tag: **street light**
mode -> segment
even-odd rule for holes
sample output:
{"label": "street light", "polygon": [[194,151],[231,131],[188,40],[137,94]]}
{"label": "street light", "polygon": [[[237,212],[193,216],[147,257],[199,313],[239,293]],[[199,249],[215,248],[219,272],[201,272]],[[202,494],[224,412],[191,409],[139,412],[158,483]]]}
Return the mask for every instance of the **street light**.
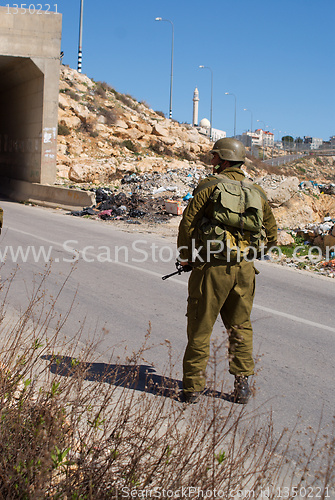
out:
{"label": "street light", "polygon": [[273,139],[272,154],[272,166],[273,164],[273,159],[274,149],[274,145],[275,133],[276,129],[274,128],[272,129],[273,133]]}
{"label": "street light", "polygon": [[258,119],[255,121],[263,123],[265,129],[266,127],[265,122],[261,120]]}
{"label": "street light", "polygon": [[81,0],[80,13],[80,19],[79,34],[79,38],[78,57],[78,64],[77,69],[80,74],[82,70],[82,44],[83,24],[83,14],[84,0]]}
{"label": "street light", "polygon": [[173,67],[174,47],[174,26],[172,21],[168,19],[163,19],[160,17],[156,17],[155,20],[158,21],[170,22],[172,29],[172,34],[171,55],[171,62],[170,83],[170,95],[169,114],[169,119],[172,119],[172,99],[173,79]]}
{"label": "street light", "polygon": [[234,97],[235,101],[234,120],[234,138],[236,138],[236,98],[235,94],[227,92],[225,92],[225,95],[232,95]]}
{"label": "street light", "polygon": [[213,101],[213,72],[211,68],[203,65],[199,65],[199,68],[208,69],[210,70],[211,74],[211,96],[210,115],[210,140],[212,140],[212,119]]}
{"label": "street light", "polygon": [[[245,111],[249,111],[251,115],[251,129],[250,131],[252,135],[253,121],[253,115],[251,111],[252,110],[250,110],[246,108],[242,109]],[[253,146],[253,139],[251,134],[251,154],[252,156]]]}
{"label": "street light", "polygon": [[253,124],[253,115],[251,111],[252,110],[250,110],[246,108],[245,108],[242,110],[250,112],[251,116],[251,128],[250,132],[252,132]]}
{"label": "street light", "polygon": [[[263,139],[262,143],[263,141],[262,147],[263,145],[263,161],[264,159],[265,153],[264,149],[265,151],[264,137]],[[259,122],[263,123],[264,127],[265,130],[266,127],[265,122],[261,120],[257,119],[257,122]]]}

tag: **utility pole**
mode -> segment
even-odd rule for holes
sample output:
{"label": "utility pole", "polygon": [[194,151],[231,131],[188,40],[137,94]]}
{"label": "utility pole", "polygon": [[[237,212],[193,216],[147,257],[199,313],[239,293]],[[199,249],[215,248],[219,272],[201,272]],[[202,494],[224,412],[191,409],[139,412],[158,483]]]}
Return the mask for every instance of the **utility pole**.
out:
{"label": "utility pole", "polygon": [[213,106],[213,71],[210,67],[202,65],[199,65],[199,68],[209,69],[211,73],[211,94],[210,113],[210,139],[212,142],[212,124]]}
{"label": "utility pole", "polygon": [[83,14],[84,0],[81,0],[80,15],[79,37],[78,57],[78,64],[77,69],[80,74],[82,71],[82,44],[83,24]]}
{"label": "utility pole", "polygon": [[169,118],[171,121],[172,117],[172,107],[173,77],[173,68],[174,48],[174,25],[172,21],[168,19],[164,19],[160,17],[155,18],[156,21],[162,21],[169,22],[171,25],[172,31],[171,52],[171,61],[170,82],[170,90],[169,109]]}

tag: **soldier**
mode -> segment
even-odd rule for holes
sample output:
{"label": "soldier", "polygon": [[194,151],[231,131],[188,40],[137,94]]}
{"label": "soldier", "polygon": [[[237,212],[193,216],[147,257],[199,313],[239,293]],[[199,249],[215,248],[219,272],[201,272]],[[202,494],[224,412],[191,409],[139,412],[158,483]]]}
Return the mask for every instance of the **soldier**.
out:
{"label": "soldier", "polygon": [[[245,181],[245,176],[241,168],[245,161],[246,152],[243,143],[232,138],[225,138],[217,141],[211,151],[212,157],[213,174],[200,182],[194,192],[194,196],[184,211],[178,234],[179,261],[183,265],[189,265],[193,268],[188,282],[187,331],[188,341],[183,360],[183,401],[194,404],[205,387],[205,373],[210,351],[210,338],[216,318],[220,314],[229,336],[229,372],[235,376],[234,389],[232,400],[237,403],[246,404],[251,393],[247,378],[254,373],[254,363],[252,355],[252,341],[253,333],[250,319],[255,289],[255,270],[252,260],[248,259],[244,253],[241,259],[236,253],[229,254],[220,247],[217,253],[201,247],[200,243],[204,241],[201,237],[205,221],[209,221],[215,234],[224,234],[228,245],[227,235],[242,244],[242,248],[246,248],[252,239],[252,233],[220,224],[220,214],[216,200],[219,183],[228,178],[237,181]],[[262,222],[267,238],[267,243],[265,249],[275,245],[277,237],[277,227],[276,222],[263,190],[257,187],[262,215]],[[201,248],[198,252],[194,248]]]}

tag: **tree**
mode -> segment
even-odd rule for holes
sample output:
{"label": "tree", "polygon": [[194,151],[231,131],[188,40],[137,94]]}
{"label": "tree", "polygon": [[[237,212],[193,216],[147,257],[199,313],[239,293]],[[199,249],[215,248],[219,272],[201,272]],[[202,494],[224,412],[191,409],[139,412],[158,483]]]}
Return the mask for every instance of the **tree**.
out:
{"label": "tree", "polygon": [[293,143],[294,141],[293,137],[288,135],[287,136],[283,136],[281,140],[283,141],[281,142],[286,142],[286,143],[288,142]]}

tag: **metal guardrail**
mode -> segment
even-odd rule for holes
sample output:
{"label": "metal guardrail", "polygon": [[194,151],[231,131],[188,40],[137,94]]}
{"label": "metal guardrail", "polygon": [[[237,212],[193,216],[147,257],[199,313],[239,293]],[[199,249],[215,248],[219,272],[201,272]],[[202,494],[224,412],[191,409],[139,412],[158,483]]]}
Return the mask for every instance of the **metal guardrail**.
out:
{"label": "metal guardrail", "polygon": [[263,160],[263,163],[273,166],[285,165],[286,164],[296,160],[297,159],[307,156],[306,154],[294,154],[292,155],[288,155],[275,157],[265,160]]}
{"label": "metal guardrail", "polygon": [[321,149],[314,150],[299,151],[299,153],[280,156],[271,158],[262,161],[268,165],[275,166],[284,165],[291,162],[303,157],[310,156],[314,157],[323,156],[335,156],[335,150],[327,149],[319,150]]}

